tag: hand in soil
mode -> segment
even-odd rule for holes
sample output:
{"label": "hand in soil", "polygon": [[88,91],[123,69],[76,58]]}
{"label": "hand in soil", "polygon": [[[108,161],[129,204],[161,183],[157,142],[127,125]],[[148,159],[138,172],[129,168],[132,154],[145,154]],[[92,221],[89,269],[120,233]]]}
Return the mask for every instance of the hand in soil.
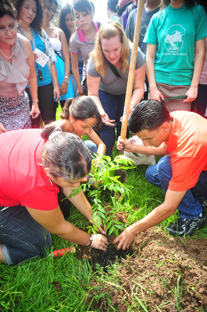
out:
{"label": "hand in soil", "polygon": [[126,228],[113,242],[114,245],[118,244],[116,248],[118,250],[120,250],[122,248],[124,250],[129,248],[134,239],[136,235],[136,233],[134,229],[135,225],[133,223],[132,225]]}
{"label": "hand in soil", "polygon": [[96,264],[98,264],[102,267],[103,267],[106,272],[107,270],[107,266],[112,264],[116,262],[116,261],[121,262],[122,259],[126,259],[127,254],[128,255],[132,255],[134,250],[130,249],[126,251],[122,250],[119,251],[117,250],[116,249],[112,243],[109,243],[107,248],[106,251],[96,250],[98,249],[92,249],[91,252],[91,259],[94,270],[96,268]]}
{"label": "hand in soil", "polygon": [[100,234],[96,234],[95,236],[95,234],[91,237],[93,237],[93,240],[91,246],[93,248],[99,249],[104,251],[106,250],[108,245],[108,241],[106,237],[104,235]]}

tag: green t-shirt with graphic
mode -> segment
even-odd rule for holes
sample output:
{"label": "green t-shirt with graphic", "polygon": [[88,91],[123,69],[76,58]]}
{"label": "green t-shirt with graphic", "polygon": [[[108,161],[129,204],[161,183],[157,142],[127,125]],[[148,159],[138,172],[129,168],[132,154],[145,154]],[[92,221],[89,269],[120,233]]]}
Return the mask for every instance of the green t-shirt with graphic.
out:
{"label": "green t-shirt with graphic", "polygon": [[207,35],[207,15],[204,8],[199,5],[195,5],[192,7],[187,7],[185,3],[181,8],[175,9],[169,5],[165,8],[153,16],[149,25],[144,42],[157,45],[157,50],[155,58],[155,78],[156,82],[173,85],[190,85],[192,80],[194,65],[194,52],[195,42],[206,37]]}

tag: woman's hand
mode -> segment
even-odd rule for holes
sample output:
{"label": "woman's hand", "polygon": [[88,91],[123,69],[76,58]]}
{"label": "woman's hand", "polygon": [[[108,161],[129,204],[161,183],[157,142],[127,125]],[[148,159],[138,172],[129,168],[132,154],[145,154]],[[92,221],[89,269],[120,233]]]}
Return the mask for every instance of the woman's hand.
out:
{"label": "woman's hand", "polygon": [[68,89],[68,83],[67,82],[63,80],[60,88],[60,94],[63,95],[67,93]]}
{"label": "woman's hand", "polygon": [[31,110],[30,115],[32,118],[33,119],[37,118],[40,114],[39,106],[37,105],[32,105],[32,106]]}
{"label": "woman's hand", "polygon": [[198,88],[196,87],[190,87],[186,93],[185,94],[187,97],[188,98],[183,101],[185,103],[190,103],[196,99],[197,97],[198,92]]}
{"label": "woman's hand", "polygon": [[60,97],[60,90],[59,86],[54,86],[53,93],[55,101],[58,102],[58,101]]}
{"label": "woman's hand", "polygon": [[8,129],[7,131],[1,122],[0,125],[0,134],[6,132],[8,132]]}
{"label": "woman's hand", "polygon": [[93,248],[94,248],[106,251],[108,244],[107,238],[103,235],[99,234],[93,234],[92,236],[93,240],[91,246]]}
{"label": "woman's hand", "polygon": [[101,114],[101,116],[102,122],[108,126],[115,126],[115,120],[110,120],[108,115],[105,113],[103,114]]}
{"label": "woman's hand", "polygon": [[160,91],[159,91],[157,87],[150,87],[150,99],[156,100],[160,102],[164,101],[164,97]]}

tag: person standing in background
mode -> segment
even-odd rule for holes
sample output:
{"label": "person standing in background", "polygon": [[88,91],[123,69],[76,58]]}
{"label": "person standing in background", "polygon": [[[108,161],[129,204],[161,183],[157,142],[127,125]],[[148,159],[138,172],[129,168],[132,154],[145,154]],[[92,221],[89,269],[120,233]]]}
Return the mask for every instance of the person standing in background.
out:
{"label": "person standing in background", "polygon": [[[143,8],[141,24],[139,42],[139,46],[142,52],[146,55],[147,43],[144,42],[144,38],[150,21],[153,15],[159,11],[160,7],[161,0],[146,0],[146,1]],[[137,8],[135,8],[129,15],[126,26],[126,34],[132,43],[133,42],[135,29],[137,13]],[[139,0],[136,0],[136,5],[138,1]]]}
{"label": "person standing in background", "polygon": [[107,3],[107,15],[109,19],[113,21],[118,21],[116,20],[120,18],[118,16],[117,13],[117,8],[118,0],[108,0]]}
{"label": "person standing in background", "polygon": [[[51,44],[56,54],[56,63],[55,63],[61,95],[59,100],[63,108],[65,101],[69,98],[73,97],[73,91],[71,82],[69,78],[70,68],[70,63],[68,49],[67,41],[64,32],[59,28],[54,26],[51,22],[53,18],[57,8],[55,3],[48,0],[43,0],[44,8],[44,16],[42,26],[49,38]],[[48,10],[49,7],[52,10]]]}
{"label": "person standing in background", "polygon": [[178,99],[164,103],[170,112],[176,110],[191,110],[191,103],[196,99],[198,90],[198,85],[203,66],[205,54],[205,38],[207,35],[207,15],[203,6],[192,0],[163,0],[164,8],[153,16],[150,22],[146,36],[144,40],[147,44],[146,66],[150,92],[150,98],[155,100],[162,101],[166,98],[183,95],[187,97],[186,99]]}
{"label": "person standing in background", "polygon": [[129,6],[130,8],[131,4],[132,6],[134,1],[132,0],[119,0],[117,6],[117,12],[119,19],[117,20],[123,27],[122,21],[122,17],[125,12]]}
{"label": "person standing in background", "polygon": [[[72,36],[70,42],[72,69],[74,78],[77,85],[78,94],[81,95],[87,94],[86,68],[87,63],[89,54],[94,48],[95,40],[98,30],[98,23],[93,22],[93,17],[94,13],[90,1],[86,0],[74,0],[72,3],[72,8],[75,18],[76,24],[78,28]],[[83,79],[81,84],[79,71],[78,66],[78,62],[81,56],[82,57],[84,66],[83,69]]]}
{"label": "person standing in background", "polygon": [[[68,46],[69,56],[70,54],[70,40],[71,36],[75,31],[76,30],[75,19],[72,10],[71,6],[67,3],[60,11],[59,15],[58,24],[59,28],[61,28],[65,34]],[[75,98],[77,95],[77,87],[73,74],[72,69],[72,65],[71,56],[70,59],[70,78],[72,85],[74,96]],[[78,61],[78,69],[79,71],[80,81],[82,81],[83,63],[83,62],[80,58]]]}
{"label": "person standing in background", "polygon": [[[45,54],[49,57],[49,62],[44,66],[42,66],[36,62],[35,63],[36,74],[37,78],[39,106],[43,122],[46,124],[54,120],[55,120],[56,106],[53,99],[59,100],[60,94],[55,64],[56,58],[54,51],[50,43],[47,35],[41,27],[43,15],[42,1],[38,0],[13,0],[17,11],[17,15],[19,27],[18,30],[23,35],[29,40],[32,47],[33,53],[36,48]],[[40,120],[37,117],[34,123],[33,122],[33,127],[39,127]],[[27,91],[30,97],[29,89]]]}
{"label": "person standing in background", "polygon": [[[33,53],[29,41],[21,35],[17,33],[17,29],[15,15],[15,11],[12,4],[7,0],[2,0],[0,4],[0,133],[10,130],[14,130],[26,128],[31,128],[31,117],[36,118],[39,114],[37,91],[37,82],[34,64]],[[27,94],[25,91],[27,84],[29,84],[32,100],[31,112],[30,113],[29,100]]]}
{"label": "person standing in background", "polygon": [[137,0],[135,0],[134,3],[129,4],[125,10],[122,15],[122,25],[124,29],[125,31],[126,29],[127,21],[130,14],[133,10],[137,8]]}

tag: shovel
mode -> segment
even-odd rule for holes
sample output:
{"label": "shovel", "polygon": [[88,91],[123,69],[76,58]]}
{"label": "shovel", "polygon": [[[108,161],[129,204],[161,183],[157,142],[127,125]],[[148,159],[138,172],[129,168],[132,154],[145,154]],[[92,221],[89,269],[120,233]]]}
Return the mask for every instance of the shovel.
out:
{"label": "shovel", "polygon": [[[130,64],[126,92],[124,109],[122,125],[121,132],[121,139],[125,139],[126,137],[128,122],[130,106],[133,87],[135,70],[137,56],[137,52],[139,40],[140,31],[141,25],[142,13],[145,0],[138,0],[138,5],[136,19],[135,31],[133,41],[133,45]],[[115,172],[116,175],[120,176],[120,178],[121,182],[125,182],[127,176],[126,172],[122,169],[120,169]],[[120,149],[119,155],[123,155],[124,151],[124,146],[121,151]]]}

